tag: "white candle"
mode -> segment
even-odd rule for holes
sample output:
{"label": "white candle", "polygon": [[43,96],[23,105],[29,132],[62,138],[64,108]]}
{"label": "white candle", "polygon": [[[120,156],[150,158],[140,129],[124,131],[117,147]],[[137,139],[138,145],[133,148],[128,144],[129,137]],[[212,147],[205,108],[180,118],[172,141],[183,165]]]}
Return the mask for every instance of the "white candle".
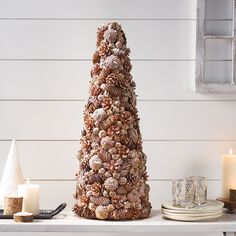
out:
{"label": "white candle", "polygon": [[236,155],[233,155],[233,152],[231,148],[230,151],[228,155],[226,155],[222,156],[222,191],[223,197],[229,199],[230,189],[236,188]]}
{"label": "white candle", "polygon": [[26,184],[18,185],[18,195],[23,197],[23,202],[22,211],[31,213],[34,215],[38,215],[39,213],[39,185],[29,183],[29,179],[27,179],[27,183]]}

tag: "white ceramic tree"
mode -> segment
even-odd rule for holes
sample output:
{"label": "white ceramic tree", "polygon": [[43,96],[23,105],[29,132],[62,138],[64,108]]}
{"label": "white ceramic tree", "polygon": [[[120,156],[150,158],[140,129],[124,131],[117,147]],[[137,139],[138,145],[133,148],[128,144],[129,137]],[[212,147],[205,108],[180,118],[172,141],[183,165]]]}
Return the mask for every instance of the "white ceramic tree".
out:
{"label": "white ceramic tree", "polygon": [[21,168],[15,140],[12,140],[12,143],[9,152],[4,169],[2,175],[2,177],[0,185],[0,206],[3,206],[5,196],[15,196],[19,193],[17,189],[18,185],[24,183],[24,180]]}

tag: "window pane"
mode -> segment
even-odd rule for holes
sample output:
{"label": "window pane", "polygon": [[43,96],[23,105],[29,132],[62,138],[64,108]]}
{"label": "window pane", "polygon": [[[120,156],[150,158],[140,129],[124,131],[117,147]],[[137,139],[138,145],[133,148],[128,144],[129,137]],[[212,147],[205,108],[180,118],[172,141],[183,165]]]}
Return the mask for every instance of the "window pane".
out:
{"label": "window pane", "polygon": [[230,19],[234,18],[232,16],[232,0],[206,0],[206,19]]}
{"label": "window pane", "polygon": [[205,64],[205,75],[204,82],[209,83],[230,83],[231,81],[231,68],[232,62],[230,61],[207,61]]}
{"label": "window pane", "polygon": [[207,39],[205,43],[205,56],[206,60],[231,60],[232,56],[231,47],[232,49],[232,43],[231,39]]}
{"label": "window pane", "polygon": [[222,21],[219,20],[215,21],[206,21],[205,32],[206,35],[214,35],[227,36],[231,36],[232,34],[232,21]]}

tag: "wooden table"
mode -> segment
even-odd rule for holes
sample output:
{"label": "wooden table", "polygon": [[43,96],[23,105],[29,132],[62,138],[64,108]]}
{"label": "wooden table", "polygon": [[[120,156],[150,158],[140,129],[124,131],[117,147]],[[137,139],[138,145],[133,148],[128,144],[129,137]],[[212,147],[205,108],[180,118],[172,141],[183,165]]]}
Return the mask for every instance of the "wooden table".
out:
{"label": "wooden table", "polygon": [[121,233],[138,232],[154,232],[158,233],[169,232],[197,232],[201,233],[214,232],[220,232],[227,236],[233,236],[236,231],[236,214],[226,214],[219,218],[215,220],[211,220],[202,222],[180,222],[169,220],[163,219],[161,213],[157,210],[153,210],[150,218],[142,220],[128,221],[117,221],[119,222],[109,221],[89,220],[81,218],[75,216],[70,212],[64,212],[61,214],[50,220],[36,220],[32,223],[16,223],[12,220],[0,220],[0,232],[95,232],[106,233],[117,232]]}

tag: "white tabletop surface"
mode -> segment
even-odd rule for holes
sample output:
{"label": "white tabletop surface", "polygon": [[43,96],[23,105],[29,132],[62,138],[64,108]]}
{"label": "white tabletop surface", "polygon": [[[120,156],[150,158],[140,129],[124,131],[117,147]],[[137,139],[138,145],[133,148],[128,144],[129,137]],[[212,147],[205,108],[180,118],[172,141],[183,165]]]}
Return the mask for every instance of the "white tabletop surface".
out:
{"label": "white tabletop surface", "polygon": [[112,221],[90,220],[81,218],[73,215],[73,213],[64,211],[62,213],[50,220],[35,220],[31,223],[16,223],[12,220],[0,219],[0,232],[104,232],[151,232],[236,232],[236,214],[225,214],[221,217],[215,220],[210,220],[202,222],[181,222],[163,219],[160,210],[153,210],[151,216],[147,219],[142,220],[126,221]]}

